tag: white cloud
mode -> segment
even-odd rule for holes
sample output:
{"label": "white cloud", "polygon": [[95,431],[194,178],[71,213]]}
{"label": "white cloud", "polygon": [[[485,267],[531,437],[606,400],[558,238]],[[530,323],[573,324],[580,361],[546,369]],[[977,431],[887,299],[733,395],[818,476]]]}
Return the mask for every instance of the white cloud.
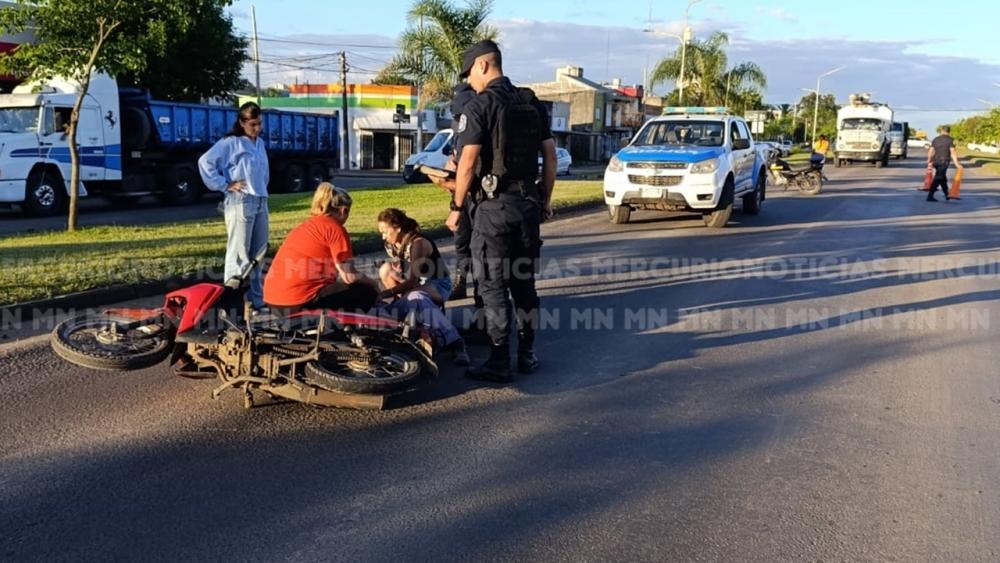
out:
{"label": "white cloud", "polygon": [[[957,118],[961,113],[940,113],[929,110],[980,108],[977,97],[991,97],[998,89],[990,83],[1000,80],[1000,65],[985,63],[974,58],[934,56],[914,52],[922,44],[911,42],[834,40],[827,38],[804,40],[753,40],[746,38],[739,27],[723,20],[696,21],[695,35],[703,38],[716,29],[730,33],[730,64],[754,60],[769,77],[765,99],[771,103],[790,103],[802,98],[801,87],[815,87],[816,77],[823,72],[846,64],[847,68],[835,75],[824,79],[821,86],[823,91],[832,92],[843,102],[851,92],[878,91],[877,97],[895,106],[909,106],[911,121],[924,120],[923,127]],[[621,77],[625,83],[642,83],[644,66],[653,67],[659,58],[673,52],[678,40],[641,32],[641,28],[603,27],[554,22],[520,21],[497,21],[496,25],[501,29],[506,71],[518,82],[553,81],[555,68],[569,64],[584,67],[584,76],[599,82],[606,78]],[[679,32],[680,24],[672,21],[665,26]],[[658,85],[654,91],[663,93],[669,85]]]}
{"label": "white cloud", "polygon": [[757,6],[756,8],[756,12],[766,17],[793,23],[798,21],[798,17],[779,7]]}

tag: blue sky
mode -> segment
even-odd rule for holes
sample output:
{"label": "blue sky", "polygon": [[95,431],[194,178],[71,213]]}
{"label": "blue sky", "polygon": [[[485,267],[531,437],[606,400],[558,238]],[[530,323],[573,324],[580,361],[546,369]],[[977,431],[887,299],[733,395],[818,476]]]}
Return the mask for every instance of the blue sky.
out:
{"label": "blue sky", "polygon": [[[822,88],[843,100],[853,91],[873,91],[874,97],[896,106],[902,118],[927,128],[987,107],[979,99],[1000,103],[1000,48],[1000,2],[995,0],[915,1],[884,0],[820,2],[799,2],[770,0],[704,0],[691,8],[690,23],[699,37],[720,29],[731,35],[730,61],[753,60],[762,66],[770,79],[765,98],[772,103],[788,103],[801,97],[803,87],[814,87],[817,74],[844,64],[845,70],[824,80]],[[496,0],[490,22],[500,28],[507,72],[520,83],[551,80],[556,67],[568,64],[583,66],[587,77],[598,81],[618,76],[628,83],[643,83],[644,69],[675,47],[676,41],[666,36],[642,32],[652,12],[653,27],[662,32],[679,32],[685,4],[684,0],[624,3],[586,0],[567,2],[515,0]],[[230,9],[239,28],[250,32],[249,6],[256,4],[259,35],[270,40],[261,42],[261,58],[283,64],[262,66],[262,82],[305,80],[313,82],[335,80],[333,59],[322,56],[345,48],[355,70],[350,80],[362,82],[394,52],[377,46],[391,46],[405,26],[409,0],[382,0],[371,4],[306,0],[238,0]],[[659,94],[670,84],[653,87]],[[273,39],[302,42],[283,44]]]}

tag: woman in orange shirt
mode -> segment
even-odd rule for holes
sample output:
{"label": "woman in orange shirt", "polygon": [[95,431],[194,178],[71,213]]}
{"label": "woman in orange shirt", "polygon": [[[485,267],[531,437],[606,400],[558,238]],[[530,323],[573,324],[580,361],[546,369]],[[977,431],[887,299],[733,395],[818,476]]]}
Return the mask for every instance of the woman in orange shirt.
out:
{"label": "woman in orange shirt", "polygon": [[378,295],[377,282],[355,269],[350,238],[344,226],[350,214],[352,199],[346,191],[326,182],[318,186],[312,200],[310,212],[311,217],[291,231],[279,249],[266,276],[263,290],[265,302],[274,310],[286,313],[315,308],[367,311],[373,307]]}

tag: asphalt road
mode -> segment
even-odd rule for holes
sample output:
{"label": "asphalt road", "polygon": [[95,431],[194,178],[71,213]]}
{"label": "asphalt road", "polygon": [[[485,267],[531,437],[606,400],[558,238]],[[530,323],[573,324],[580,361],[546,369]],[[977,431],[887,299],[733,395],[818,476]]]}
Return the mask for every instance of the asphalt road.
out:
{"label": "asphalt road", "polygon": [[[61,362],[38,339],[0,349],[0,558],[8,560],[240,560],[849,561],[987,561],[1000,559],[1000,380],[996,374],[1000,321],[1000,194],[996,181],[967,174],[961,202],[924,203],[919,157],[883,170],[866,167],[827,170],[832,180],[818,198],[772,192],[760,217],[737,216],[725,231],[708,231],[691,217],[638,212],[628,226],[611,226],[601,212],[551,224],[545,230],[543,298],[548,326],[538,341],[544,369],[505,388],[472,385],[453,369],[395,409],[378,413],[318,410],[292,404],[242,410],[235,394],[213,403],[208,383],[170,377],[166,365],[130,374],[87,371]],[[616,273],[613,259],[626,260]]]}

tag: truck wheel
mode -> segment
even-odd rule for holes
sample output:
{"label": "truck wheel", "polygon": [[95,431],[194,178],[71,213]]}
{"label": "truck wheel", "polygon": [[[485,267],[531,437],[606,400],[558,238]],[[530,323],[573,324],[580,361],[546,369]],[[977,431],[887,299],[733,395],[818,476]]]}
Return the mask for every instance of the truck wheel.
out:
{"label": "truck wheel", "polygon": [[834,160],[834,164],[835,168],[841,168],[843,165],[843,159],[835,157]]}
{"label": "truck wheel", "polygon": [[327,167],[319,163],[315,163],[309,166],[308,177],[308,185],[310,191],[314,191],[319,185],[321,183],[327,180]]}
{"label": "truck wheel", "polygon": [[728,222],[732,214],[734,195],[733,197],[734,187],[731,182],[728,182],[724,187],[721,201],[714,211],[703,213],[703,220],[706,227],[713,228],[723,228]]}
{"label": "truck wheel", "polygon": [[32,172],[27,179],[25,197],[22,207],[26,213],[35,216],[49,216],[57,214],[64,210],[68,201],[68,195],[66,191],[65,184],[60,174],[53,169],[39,168]]}
{"label": "truck wheel", "polygon": [[306,171],[301,164],[294,163],[288,165],[283,172],[283,191],[289,193],[298,193],[302,192],[306,189],[308,182]]}
{"label": "truck wheel", "polygon": [[611,224],[626,224],[630,221],[631,208],[626,205],[608,205],[609,216]]}
{"label": "truck wheel", "polygon": [[200,175],[193,166],[186,164],[172,166],[164,176],[161,183],[161,193],[160,198],[167,203],[173,205],[182,205],[194,202],[201,196],[202,188]]}
{"label": "truck wheel", "polygon": [[747,195],[743,196],[743,213],[750,215],[758,215],[762,207],[766,186],[766,178],[763,169],[758,178],[757,185],[754,191]]}
{"label": "truck wheel", "polygon": [[152,134],[152,129],[150,120],[142,109],[133,106],[124,108],[122,114],[122,137],[123,144],[130,148],[145,148],[149,141]]}

